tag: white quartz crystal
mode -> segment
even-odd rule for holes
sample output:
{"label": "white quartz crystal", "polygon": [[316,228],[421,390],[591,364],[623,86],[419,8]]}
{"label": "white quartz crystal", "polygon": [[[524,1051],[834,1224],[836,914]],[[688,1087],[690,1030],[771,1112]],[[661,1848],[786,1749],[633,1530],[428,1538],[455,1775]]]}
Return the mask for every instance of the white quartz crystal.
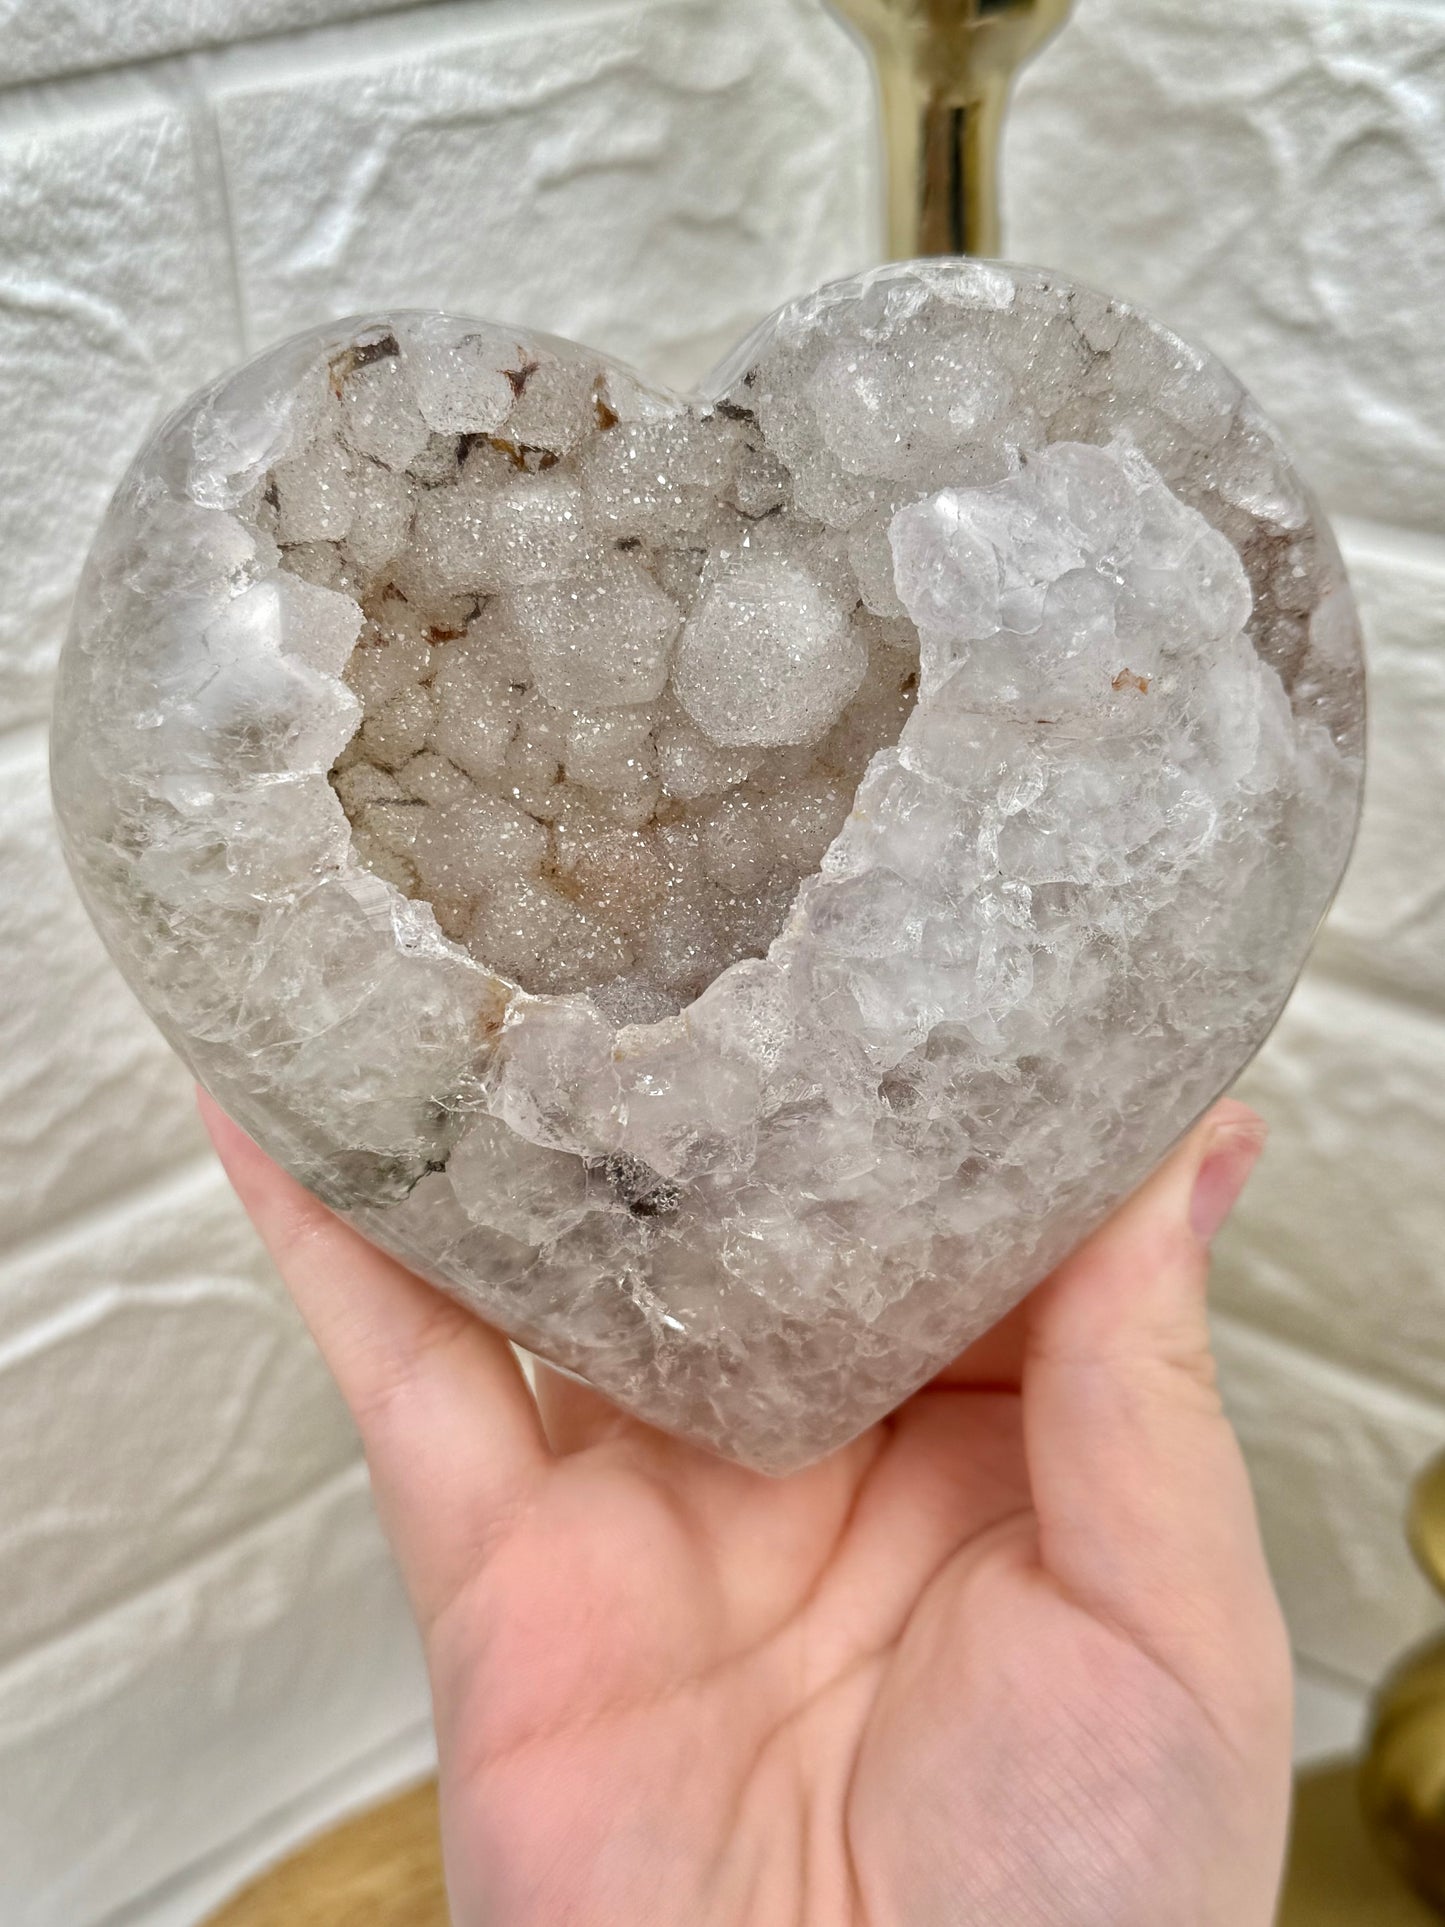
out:
{"label": "white quartz crystal", "polygon": [[856,692],[867,668],[867,647],[850,625],[848,613],[827,595],[812,573],[785,555],[742,548],[702,594],[680,640],[672,678],[680,702],[705,735],[719,745],[772,747],[819,742]]}
{"label": "white quartz crystal", "polygon": [[432,313],[359,320],[297,338],[199,396],[161,430],[124,482],[91,556],[61,671],[53,776],[69,861],[117,962],[196,1073],[272,1153],[371,1236],[516,1337],[654,1422],[770,1471],[806,1463],[878,1418],[999,1316],[1140,1179],[1254,1050],[1279,1011],[1345,860],[1358,807],[1361,695],[1358,631],[1334,544],[1266,421],[1222,367],[1128,308],[1039,272],[932,261],[831,286],[769,320],[691,403],[571,344]]}

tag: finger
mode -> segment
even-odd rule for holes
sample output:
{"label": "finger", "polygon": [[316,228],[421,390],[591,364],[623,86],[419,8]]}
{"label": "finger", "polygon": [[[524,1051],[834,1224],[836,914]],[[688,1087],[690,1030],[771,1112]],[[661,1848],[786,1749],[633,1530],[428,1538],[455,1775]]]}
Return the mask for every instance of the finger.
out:
{"label": "finger", "polygon": [[1262,1150],[1265,1126],[1241,1104],[1218,1106],[1124,1207],[1042,1286],[1032,1302],[1024,1380],[1026,1447],[1045,1567],[1073,1597],[1150,1647],[1177,1675],[1220,1657],[1247,1627],[1275,1628],[1278,1620],[1244,1463],[1215,1390],[1206,1311],[1208,1246]]}
{"label": "finger", "polygon": [[1026,1298],[940,1372],[933,1382],[939,1385],[987,1390],[1017,1391],[1021,1384],[1033,1302]]}
{"label": "finger", "polygon": [[469,1313],[373,1247],[276,1166],[206,1093],[197,1093],[201,1113],[224,1168],[282,1275],[358,1426],[373,1478],[377,1505],[424,1625],[459,1591],[522,1502],[548,1457],[534,1401],[508,1343]]}
{"label": "finger", "polygon": [[538,1359],[533,1370],[537,1404],[549,1444],[558,1455],[568,1455],[637,1430],[640,1422],[628,1416],[602,1393],[570,1375]]}

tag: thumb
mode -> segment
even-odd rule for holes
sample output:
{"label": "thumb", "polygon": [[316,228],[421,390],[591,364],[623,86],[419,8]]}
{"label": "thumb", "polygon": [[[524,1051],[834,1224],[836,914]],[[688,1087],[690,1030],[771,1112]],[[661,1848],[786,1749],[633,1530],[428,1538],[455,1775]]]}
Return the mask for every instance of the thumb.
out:
{"label": "thumb", "polygon": [[1242,1104],[1219,1104],[1143,1187],[1041,1287],[1032,1305],[1024,1373],[1025,1436],[1044,1567],[1079,1605],[1119,1626],[1185,1683],[1215,1689],[1222,1660],[1227,1671],[1249,1629],[1257,1629],[1271,1658],[1282,1634],[1243,1460],[1217,1395],[1206,1313],[1208,1244],[1239,1195],[1264,1145],[1264,1123]]}

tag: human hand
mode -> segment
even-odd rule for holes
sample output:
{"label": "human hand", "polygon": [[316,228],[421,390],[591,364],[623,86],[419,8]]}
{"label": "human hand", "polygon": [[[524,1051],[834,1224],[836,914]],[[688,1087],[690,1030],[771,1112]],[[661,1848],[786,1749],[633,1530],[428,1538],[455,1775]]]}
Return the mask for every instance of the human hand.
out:
{"label": "human hand", "polygon": [[1207,1242],[1244,1182],[1263,1142],[1260,1121],[1238,1103],[1219,1104],[1154,1177],[1017,1311],[887,1420],[820,1465],[775,1482],[629,1420],[598,1395],[541,1367],[535,1402],[507,1342],[343,1226],[203,1099],[215,1145],[356,1416],[380,1509],[425,1639],[436,1719],[447,1879],[457,1927],[1267,1927],[1282,1859],[1289,1784],[1290,1664],[1242,1462],[1214,1391],[1205,1315]]}

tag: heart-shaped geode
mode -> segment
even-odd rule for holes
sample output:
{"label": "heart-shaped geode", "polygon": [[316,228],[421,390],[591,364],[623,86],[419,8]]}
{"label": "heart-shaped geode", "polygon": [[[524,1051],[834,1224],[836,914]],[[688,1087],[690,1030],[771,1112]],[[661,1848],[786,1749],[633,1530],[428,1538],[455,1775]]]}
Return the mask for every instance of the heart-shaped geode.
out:
{"label": "heart-shaped geode", "polygon": [[880,1416],[1007,1309],[1143,1175],[1255,1049],[1277,1014],[1343,866],[1358,808],[1361,677],[1357,627],[1335,547],[1269,426],[1223,368],[1128,308],[1039,272],[942,261],[896,267],[831,287],[770,319],[690,404],[571,344],[424,312],[348,322],[294,339],[201,394],[163,427],[124,481],[90,559],[61,670],[53,776],[70,864],[112,953],[156,1021],[223,1105],[283,1163],[368,1234],[527,1345],[655,1423],[771,1471],[815,1458]]}

